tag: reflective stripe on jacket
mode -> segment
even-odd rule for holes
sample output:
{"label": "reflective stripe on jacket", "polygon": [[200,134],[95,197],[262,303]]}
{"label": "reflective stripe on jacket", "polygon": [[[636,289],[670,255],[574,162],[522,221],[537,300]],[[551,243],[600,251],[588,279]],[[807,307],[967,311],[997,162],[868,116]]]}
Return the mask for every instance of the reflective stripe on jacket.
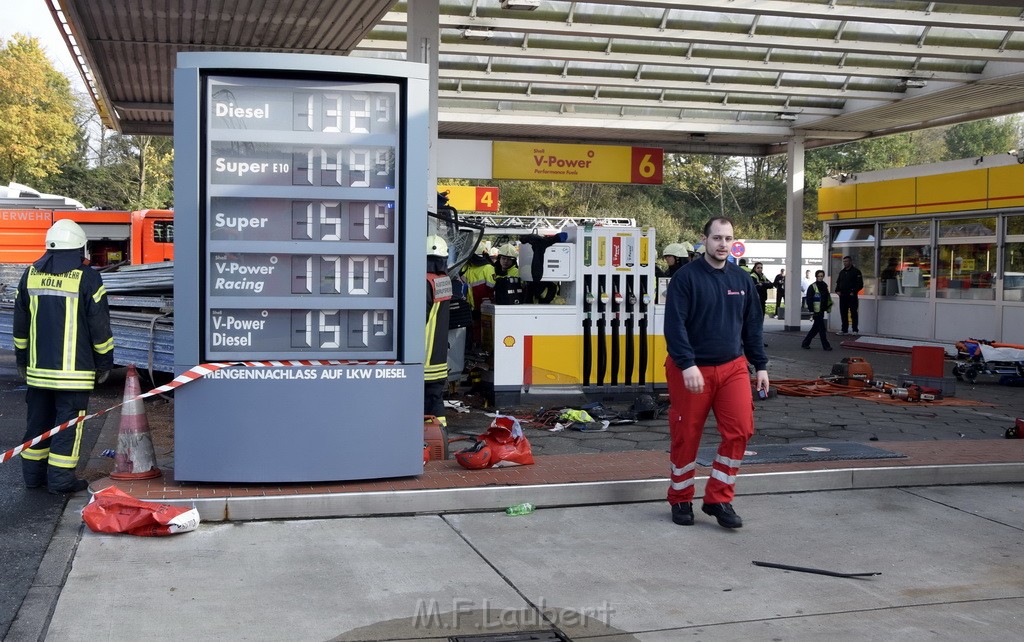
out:
{"label": "reflective stripe on jacket", "polygon": [[427,316],[425,333],[426,349],[424,369],[425,381],[434,381],[448,379],[448,339],[450,304],[452,296],[452,281],[447,275],[428,273],[427,304]]}
{"label": "reflective stripe on jacket", "polygon": [[490,262],[476,265],[468,264],[462,272],[463,279],[470,288],[466,299],[474,310],[478,310],[483,300],[491,298],[495,281],[495,268]]}
{"label": "reflective stripe on jacket", "polygon": [[13,330],[17,364],[26,367],[28,385],[32,387],[71,391],[88,391],[93,389],[96,370],[109,370],[113,364],[113,343],[106,292],[100,275],[85,265],[62,274],[48,274],[30,266],[20,281],[15,302]]}
{"label": "reflective stripe on jacket", "polygon": [[817,314],[830,311],[832,307],[832,300],[826,284],[815,282],[808,287],[806,294],[807,307],[813,314]]}

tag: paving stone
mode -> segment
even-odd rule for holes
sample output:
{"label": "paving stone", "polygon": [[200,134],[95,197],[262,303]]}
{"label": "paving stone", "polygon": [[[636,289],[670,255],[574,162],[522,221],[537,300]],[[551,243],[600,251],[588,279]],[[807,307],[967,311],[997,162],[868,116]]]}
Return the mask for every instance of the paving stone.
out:
{"label": "paving stone", "polygon": [[782,428],[766,430],[764,429],[758,428],[758,432],[763,435],[768,435],[779,438],[783,438],[806,437],[814,434],[814,429],[810,428],[805,429],[793,428]]}

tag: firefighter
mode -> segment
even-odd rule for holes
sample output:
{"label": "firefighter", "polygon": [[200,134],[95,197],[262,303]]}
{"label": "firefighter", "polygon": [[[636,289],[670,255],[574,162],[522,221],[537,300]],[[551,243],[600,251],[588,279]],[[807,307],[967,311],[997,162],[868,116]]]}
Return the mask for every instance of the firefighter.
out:
{"label": "firefighter", "polygon": [[693,246],[688,242],[670,243],[664,249],[662,255],[666,263],[666,270],[657,269],[657,277],[671,277],[677,270],[690,261],[690,258],[693,252]]}
{"label": "firefighter", "polygon": [[516,247],[510,243],[506,243],[498,248],[498,261],[495,273],[495,278],[506,277],[520,277],[520,272],[517,264],[518,258],[518,251]]}
{"label": "firefighter", "polygon": [[446,425],[442,395],[448,376],[448,338],[450,303],[452,296],[452,282],[447,273],[448,247],[446,241],[437,235],[427,236],[427,260],[426,326],[425,383],[424,414],[436,416],[442,425]]}
{"label": "firefighter", "polygon": [[480,307],[486,299],[494,299],[494,266],[490,258],[490,243],[481,240],[476,247],[476,251],[462,268],[462,278],[469,287],[469,292],[466,297],[473,312],[473,325],[470,329],[468,348],[480,348]]}
{"label": "firefighter", "polygon": [[[26,270],[20,281],[15,301],[13,332],[18,373],[27,383],[27,428],[24,441],[29,441],[56,426],[86,414],[89,395],[94,386],[105,381],[113,364],[113,340],[106,292],[100,275],[90,267],[84,253],[87,238],[81,227],[71,220],[58,220],[45,236],[46,253]],[[26,488],[38,488],[44,485],[54,494],[76,492],[87,488],[87,482],[74,476],[79,459],[83,426],[81,422],[22,452],[23,474]]]}

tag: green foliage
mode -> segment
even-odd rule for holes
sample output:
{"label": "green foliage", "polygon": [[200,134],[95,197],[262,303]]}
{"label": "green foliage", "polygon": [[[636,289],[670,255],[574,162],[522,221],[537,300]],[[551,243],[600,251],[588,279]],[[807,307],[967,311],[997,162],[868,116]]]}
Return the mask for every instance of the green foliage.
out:
{"label": "green foliage", "polygon": [[989,155],[1002,154],[1017,147],[1020,136],[1020,122],[1018,117],[1001,118],[966,122],[951,126],[944,133],[946,152],[943,156],[943,160],[951,160]]}
{"label": "green foliage", "polygon": [[169,208],[173,202],[173,148],[172,139],[165,137],[141,136],[127,136],[115,134],[110,139],[109,148],[110,152],[107,164],[97,168],[97,173],[102,179],[99,186],[104,200],[115,208],[133,210],[151,208]]}
{"label": "green foliage", "polygon": [[36,38],[15,34],[10,40],[0,45],[0,182],[18,181],[28,183],[57,172],[60,165],[75,151],[74,101],[67,78],[55,70]]}

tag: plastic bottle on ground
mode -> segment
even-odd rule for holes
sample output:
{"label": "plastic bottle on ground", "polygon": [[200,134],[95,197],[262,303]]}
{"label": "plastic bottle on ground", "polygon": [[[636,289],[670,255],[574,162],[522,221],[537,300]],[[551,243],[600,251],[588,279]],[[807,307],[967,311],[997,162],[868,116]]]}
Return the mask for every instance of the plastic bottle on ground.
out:
{"label": "plastic bottle on ground", "polygon": [[527,502],[508,507],[505,512],[509,515],[515,516],[522,515],[527,515],[533,512],[535,508],[533,504]]}

